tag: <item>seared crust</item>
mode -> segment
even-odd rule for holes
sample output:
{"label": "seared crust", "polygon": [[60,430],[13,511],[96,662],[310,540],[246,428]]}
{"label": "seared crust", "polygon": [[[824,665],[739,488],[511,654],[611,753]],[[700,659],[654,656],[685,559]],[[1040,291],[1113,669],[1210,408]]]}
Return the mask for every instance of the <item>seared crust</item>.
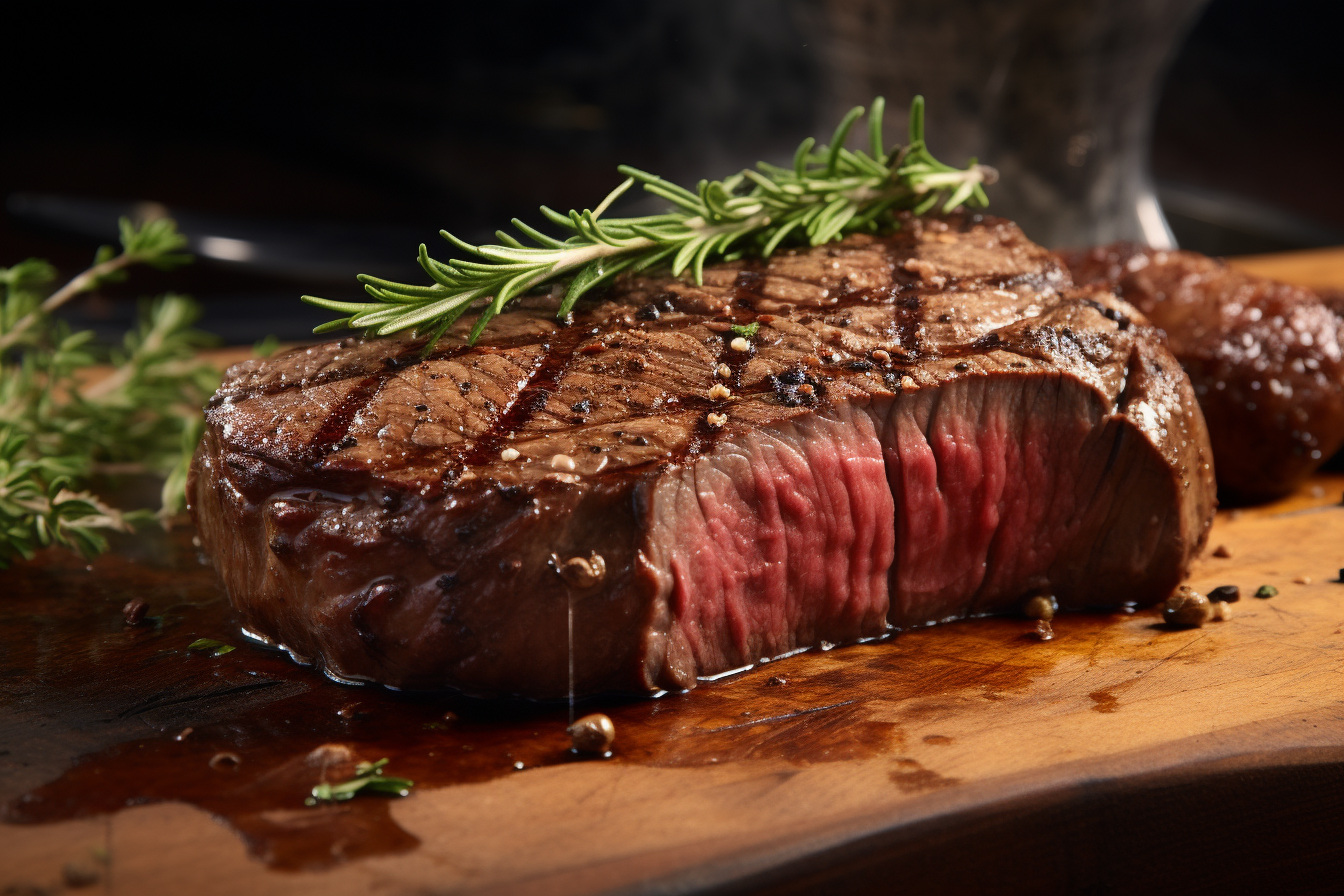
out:
{"label": "seared crust", "polygon": [[1078,283],[1114,289],[1166,332],[1171,349],[1190,376],[1206,418],[1217,463],[1218,481],[1228,499],[1261,501],[1288,493],[1344,445],[1344,319],[1313,291],[1250,275],[1193,252],[1151,250],[1126,243],[1065,255]]}
{"label": "seared crust", "polygon": [[[999,610],[1032,585],[1049,584],[1073,607],[1156,602],[1174,586],[1204,542],[1213,507],[1212,473],[1203,422],[1185,377],[1141,314],[1105,292],[1073,290],[1059,262],[1004,220],[909,220],[893,238],[852,237],[843,243],[708,269],[703,286],[656,276],[625,280],[563,327],[554,320],[555,299],[532,296],[498,318],[477,346],[468,347],[463,322],[424,359],[417,341],[348,339],[234,366],[207,411],[207,429],[187,491],[203,537],[248,628],[339,675],[413,687],[455,687],[472,692],[556,696],[566,689],[572,659],[577,692],[687,687],[720,669],[696,656],[681,632],[664,544],[651,539],[661,489],[682,471],[713,463],[745,433],[786,432],[813,418],[841,419],[851,407],[883,420],[953,388],[1062,388],[1080,408],[1084,450],[1099,452],[1093,488],[1116,492],[1070,525],[1062,559],[1024,579],[990,580],[957,597],[950,616]],[[843,622],[809,624],[810,642],[843,641],[925,621],[911,596],[892,594],[890,610]],[[732,325],[760,324],[747,352],[732,348]],[[558,567],[598,553],[596,581]],[[1113,486],[1118,475],[1131,476],[1147,494],[1132,498]],[[561,636],[572,612],[577,641],[571,650]],[[744,650],[778,648],[746,640]]]}

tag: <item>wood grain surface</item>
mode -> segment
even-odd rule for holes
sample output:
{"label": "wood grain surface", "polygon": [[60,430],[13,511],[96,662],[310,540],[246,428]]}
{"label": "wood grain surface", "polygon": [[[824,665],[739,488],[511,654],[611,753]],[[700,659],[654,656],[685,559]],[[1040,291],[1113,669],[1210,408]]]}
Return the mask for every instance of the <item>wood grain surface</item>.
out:
{"label": "wood grain surface", "polygon": [[1327,290],[1344,290],[1344,247],[1325,248],[1261,255],[1235,257],[1227,260],[1231,265],[1252,274],[1314,289]]}
{"label": "wood grain surface", "polygon": [[[1060,616],[1053,640],[1041,641],[1027,619],[976,620],[900,634],[890,640],[798,655],[656,700],[597,699],[577,707],[610,714],[618,735],[610,759],[578,760],[567,751],[568,706],[489,703],[339,685],[241,637],[211,570],[200,563],[188,530],[135,537],[89,565],[52,551],[0,578],[0,893],[269,893],[912,892],[1340,892],[1344,869],[1344,474],[1324,472],[1291,498],[1265,507],[1219,513],[1208,553],[1189,580],[1198,590],[1235,583],[1243,593],[1229,620],[1194,629],[1169,629],[1156,613]],[[381,758],[418,784],[407,799],[365,798],[308,808],[303,800],[315,782],[348,778],[356,761]],[[147,624],[126,626],[120,607],[133,596],[150,604]],[[186,648],[198,637],[218,638],[238,648],[219,657]],[[1251,596],[1265,583],[1279,592],[1266,600]]]}

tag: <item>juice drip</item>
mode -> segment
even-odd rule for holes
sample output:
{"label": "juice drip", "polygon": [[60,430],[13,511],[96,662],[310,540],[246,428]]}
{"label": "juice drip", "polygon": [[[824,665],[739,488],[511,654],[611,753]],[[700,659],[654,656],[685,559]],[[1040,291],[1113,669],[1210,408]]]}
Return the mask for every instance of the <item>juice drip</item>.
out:
{"label": "juice drip", "polygon": [[568,596],[567,633],[568,661],[568,690],[569,712],[569,725],[573,725],[575,721],[575,675],[573,626],[573,596],[571,591]]}

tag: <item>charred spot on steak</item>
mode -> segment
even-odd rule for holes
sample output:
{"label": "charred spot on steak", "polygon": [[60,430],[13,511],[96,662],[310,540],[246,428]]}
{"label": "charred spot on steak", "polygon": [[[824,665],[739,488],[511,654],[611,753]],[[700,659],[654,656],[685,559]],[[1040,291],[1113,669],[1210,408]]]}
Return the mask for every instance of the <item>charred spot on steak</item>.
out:
{"label": "charred spot on steak", "polygon": [[760,272],[748,270],[744,270],[738,272],[734,280],[733,285],[736,289],[755,294],[759,294],[763,287],[765,278]]}
{"label": "charred spot on steak", "polygon": [[776,401],[786,407],[812,406],[825,394],[826,388],[823,382],[811,374],[805,367],[797,366],[767,378]]}
{"label": "charred spot on steak", "polygon": [[[677,297],[674,293],[663,291],[654,296],[653,301],[662,312],[671,313],[677,308],[675,304]],[[596,328],[599,333],[601,328]]]}

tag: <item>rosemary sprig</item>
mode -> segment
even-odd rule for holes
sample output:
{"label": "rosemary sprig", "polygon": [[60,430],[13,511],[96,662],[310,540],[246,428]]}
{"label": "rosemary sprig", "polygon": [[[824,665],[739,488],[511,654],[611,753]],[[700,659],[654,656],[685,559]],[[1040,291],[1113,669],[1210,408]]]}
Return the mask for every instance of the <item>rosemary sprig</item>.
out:
{"label": "rosemary sprig", "polygon": [[[534,247],[503,231],[496,231],[500,244],[474,246],[443,230],[440,234],[466,257],[443,262],[431,258],[425,245],[419,246],[419,264],[433,282],[429,285],[400,284],[368,275],[358,277],[374,302],[344,302],[303,295],[303,301],[343,315],[314,329],[319,333],[350,326],[381,336],[409,329],[431,335],[431,345],[465,313],[474,308],[478,313],[469,338],[474,343],[488,323],[514,298],[558,279],[571,278],[558,313],[563,320],[587,291],[623,272],[637,272],[658,264],[668,264],[674,277],[688,270],[699,284],[707,261],[769,255],[786,239],[819,245],[855,232],[874,232],[894,226],[899,210],[921,215],[940,207],[945,214],[964,204],[983,208],[988,202],[981,185],[994,181],[995,171],[972,160],[965,170],[939,163],[925,147],[922,96],[911,105],[908,144],[884,150],[881,136],[884,99],[876,98],[868,119],[869,151],[851,150],[843,145],[865,109],[856,106],[842,119],[829,144],[818,147],[810,137],[799,146],[791,169],[763,163],[720,181],[701,180],[693,192],[630,166],[619,166],[626,179],[594,209],[563,215],[543,205],[540,213],[569,236],[558,240],[515,218],[511,223]],[[646,191],[673,204],[666,214],[634,218],[601,218],[605,211],[637,181]]]}
{"label": "rosemary sprig", "polygon": [[[51,543],[74,548],[87,556],[106,550],[106,531],[125,531],[134,523],[155,518],[148,512],[121,513],[85,490],[90,479],[100,473],[151,473],[165,475],[161,514],[175,513],[183,504],[187,465],[201,430],[200,406],[218,384],[219,373],[196,356],[210,337],[191,328],[200,311],[190,299],[170,294],[142,305],[138,324],[115,350],[95,347],[92,332],[74,332],[51,313],[75,296],[125,276],[125,268],[139,263],[167,269],[190,259],[179,251],[187,245],[171,220],[161,219],[138,226],[121,221],[121,252],[103,246],[90,268],[47,295],[56,273],[47,263],[31,259],[0,271],[0,568]],[[93,367],[112,364],[111,375],[94,378]]]}
{"label": "rosemary sprig", "polygon": [[338,784],[321,783],[313,787],[310,796],[305,799],[305,805],[314,806],[322,802],[332,802],[349,800],[361,792],[403,797],[409,795],[409,789],[415,785],[410,779],[384,776],[381,770],[390,762],[386,757],[372,763],[365,762],[357,764],[355,776],[349,780]]}

